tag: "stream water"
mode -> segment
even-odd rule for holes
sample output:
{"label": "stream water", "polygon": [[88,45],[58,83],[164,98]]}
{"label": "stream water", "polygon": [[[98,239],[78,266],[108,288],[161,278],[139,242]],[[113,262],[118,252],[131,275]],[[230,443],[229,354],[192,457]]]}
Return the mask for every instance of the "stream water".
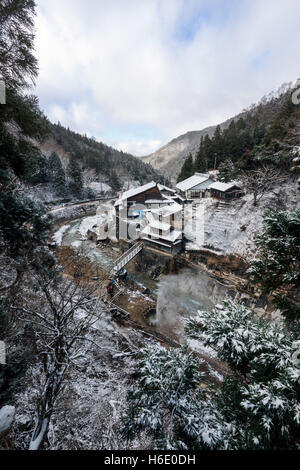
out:
{"label": "stream water", "polygon": [[[83,250],[84,254],[92,261],[100,266],[109,270],[114,260],[115,260],[123,253],[115,248],[98,246],[91,240],[84,239],[79,231],[79,228],[83,219],[78,219],[71,222],[62,237],[62,245],[69,246]],[[155,295],[157,294],[158,286],[158,282],[151,279],[147,273],[136,271],[132,265],[130,265],[125,267],[128,273],[128,278],[135,282],[139,288],[143,289],[147,288]]]}
{"label": "stream water", "polygon": [[[155,281],[150,278],[148,273],[136,271],[133,262],[126,267],[128,273],[128,277],[136,283],[138,288],[142,289],[147,288],[157,297],[157,320],[163,323],[171,323],[175,317],[191,315],[197,312],[197,310],[210,309],[229,295],[234,298],[236,292],[232,288],[223,285],[204,271],[199,268],[191,271],[186,269],[178,274],[171,274],[167,276],[163,276],[160,281]],[[79,230],[80,225],[83,219],[77,219],[69,224],[62,237],[62,244],[84,250],[85,255],[100,266],[109,269],[113,261],[120,256],[121,252],[115,248],[109,247],[99,247],[93,241],[85,239],[82,235]]]}
{"label": "stream water", "polygon": [[[128,277],[136,284],[137,290],[142,291],[147,287],[157,298],[156,313],[148,318],[160,331],[168,336],[171,333],[175,333],[177,340],[183,344],[187,342],[194,350],[211,357],[216,357],[216,353],[211,348],[205,347],[199,340],[191,340],[186,337],[182,319],[196,314],[198,310],[210,310],[217,304],[222,302],[226,297],[239,298],[241,294],[232,286],[224,285],[198,266],[191,269],[184,269],[177,274],[164,275],[159,281],[155,281],[150,278],[148,272],[140,272],[135,269],[135,264],[131,263],[126,266]],[[113,262],[121,255],[121,251],[110,245],[100,247],[81,233],[79,229],[84,217],[73,221],[62,227],[61,240],[62,245],[83,250],[85,256],[100,266],[109,270]]]}

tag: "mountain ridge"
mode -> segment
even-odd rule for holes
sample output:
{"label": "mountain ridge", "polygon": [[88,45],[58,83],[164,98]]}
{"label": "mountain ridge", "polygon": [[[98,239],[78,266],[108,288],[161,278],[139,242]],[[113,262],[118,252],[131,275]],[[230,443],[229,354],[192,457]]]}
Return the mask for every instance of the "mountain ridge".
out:
{"label": "mountain ridge", "polygon": [[221,132],[230,126],[231,121],[237,121],[241,118],[247,118],[247,116],[256,116],[259,122],[265,124],[267,128],[272,122],[280,108],[286,94],[290,89],[291,83],[284,84],[276,91],[270,93],[262,98],[257,104],[253,104],[248,108],[241,111],[241,112],[219,124],[208,126],[201,130],[189,131],[174,138],[154,152],[141,158],[145,163],[149,163],[152,167],[163,174],[174,182],[175,182],[185,158],[191,153],[194,157],[200,145],[200,139],[206,135],[212,136],[215,130],[219,125]]}

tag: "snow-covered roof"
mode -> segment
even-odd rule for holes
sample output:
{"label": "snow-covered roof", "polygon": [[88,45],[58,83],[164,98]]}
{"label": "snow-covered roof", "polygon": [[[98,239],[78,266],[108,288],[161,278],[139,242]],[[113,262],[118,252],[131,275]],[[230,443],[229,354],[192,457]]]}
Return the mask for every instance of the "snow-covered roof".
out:
{"label": "snow-covered roof", "polygon": [[146,200],[145,203],[146,204],[160,204],[165,203],[165,201],[157,199],[148,199],[150,200]]}
{"label": "snow-covered roof", "polygon": [[121,204],[124,201],[136,195],[153,188],[158,185],[157,184],[157,183],[153,181],[151,181],[151,182],[137,188],[131,189],[123,193],[121,197],[116,201],[114,205],[117,206]]}
{"label": "snow-covered roof", "polygon": [[173,202],[172,196],[162,194],[162,197],[168,201],[171,202]]}
{"label": "snow-covered roof", "polygon": [[161,184],[158,184],[159,191],[160,190],[162,191],[163,190],[174,193],[177,191],[173,189],[172,189]]}
{"label": "snow-covered roof", "polygon": [[[151,228],[148,224],[142,231],[141,234],[144,235],[151,235],[151,237],[156,237],[154,238],[166,240],[171,242],[175,242],[177,240],[182,237],[182,232],[178,230],[172,230],[165,234],[158,235],[152,232],[151,233]],[[150,240],[153,241],[155,240]]]}
{"label": "snow-covered roof", "polygon": [[178,194],[173,195],[175,196],[170,196],[170,199],[175,200],[173,199],[178,199],[182,201],[183,201],[186,199]]}
{"label": "snow-covered roof", "polygon": [[186,191],[208,180],[210,177],[209,175],[199,174],[195,173],[194,175],[182,181],[176,185],[176,188],[182,191]]}
{"label": "snow-covered roof", "polygon": [[219,182],[214,182],[207,188],[210,189],[214,189],[220,191],[225,192],[230,189],[238,186],[237,183],[233,182],[229,183]]}
{"label": "snow-covered roof", "polygon": [[163,231],[171,230],[170,229],[171,225],[170,224],[159,221],[157,221],[154,219],[152,219],[149,224],[151,227],[152,228],[159,229]]}
{"label": "snow-covered roof", "polygon": [[173,204],[169,206],[159,207],[161,208],[154,209],[150,212],[152,212],[159,215],[166,216],[173,214],[182,210],[182,206],[179,204],[173,202]]}

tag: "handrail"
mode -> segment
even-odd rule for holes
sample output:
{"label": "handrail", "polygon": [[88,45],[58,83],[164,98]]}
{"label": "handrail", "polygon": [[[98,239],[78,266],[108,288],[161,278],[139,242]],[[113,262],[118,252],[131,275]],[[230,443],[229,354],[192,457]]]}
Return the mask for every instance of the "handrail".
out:
{"label": "handrail", "polygon": [[115,260],[113,264],[117,264],[125,257],[131,254],[131,252],[138,248],[140,246],[144,244],[142,242],[138,242],[131,247],[118,258]]}
{"label": "handrail", "polygon": [[118,258],[114,261],[114,263],[115,265],[122,261],[125,258],[140,247],[142,246],[142,242],[138,242],[140,243],[137,243],[124,253]]}
{"label": "handrail", "polygon": [[[111,269],[111,272],[117,271],[123,267],[127,264],[141,251],[143,247],[143,243],[142,242],[138,242],[130,248],[118,258],[113,262],[113,265]],[[118,269],[116,269],[119,265],[123,263],[125,260],[125,263]],[[133,255],[134,256],[130,257],[132,253]]]}

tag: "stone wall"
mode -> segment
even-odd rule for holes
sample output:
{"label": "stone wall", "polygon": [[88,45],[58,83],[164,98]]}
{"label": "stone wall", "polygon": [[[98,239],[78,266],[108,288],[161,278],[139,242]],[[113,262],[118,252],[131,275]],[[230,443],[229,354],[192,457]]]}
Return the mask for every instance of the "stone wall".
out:
{"label": "stone wall", "polygon": [[241,257],[237,255],[221,255],[209,250],[199,250],[197,251],[192,251],[187,254],[186,257],[193,262],[197,262],[205,264],[208,268],[217,271],[228,271],[234,274],[242,276],[246,276],[249,266],[245,260]]}

